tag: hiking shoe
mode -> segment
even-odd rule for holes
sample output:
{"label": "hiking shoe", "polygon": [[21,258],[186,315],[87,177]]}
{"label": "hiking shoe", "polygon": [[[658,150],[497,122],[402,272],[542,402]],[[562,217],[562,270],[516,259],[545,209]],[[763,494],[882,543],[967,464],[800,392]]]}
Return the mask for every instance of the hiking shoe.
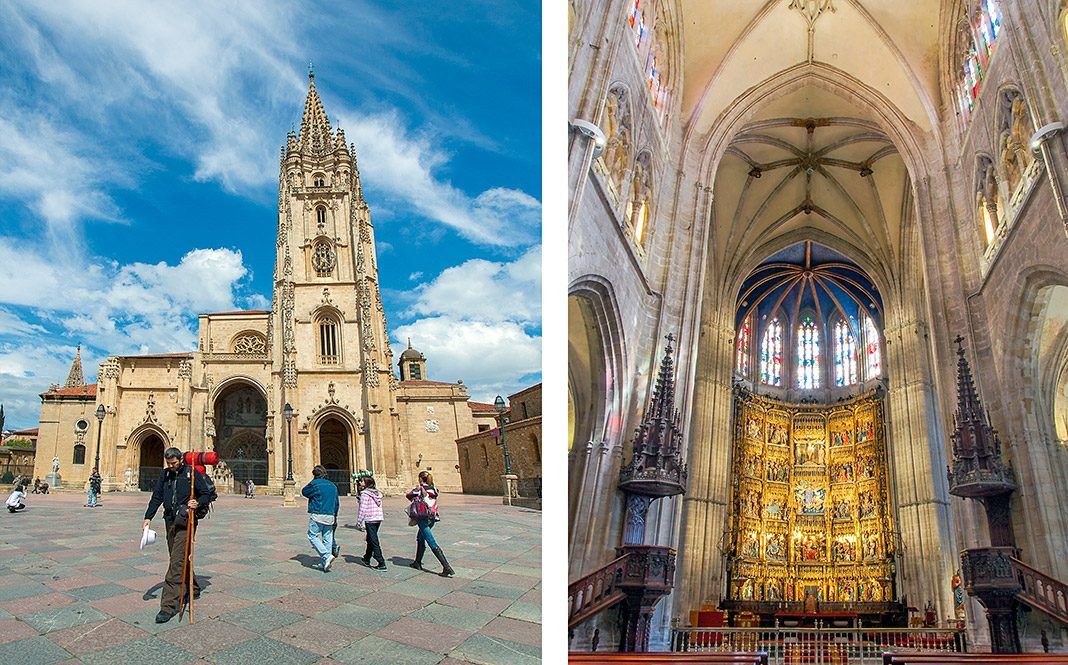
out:
{"label": "hiking shoe", "polygon": [[341,549],[340,545],[335,544],[332,550],[332,554],[335,558],[338,557]]}
{"label": "hiking shoe", "polygon": [[366,567],[371,567],[371,560],[368,558],[362,558],[361,556],[360,562]]}
{"label": "hiking shoe", "polygon": [[165,623],[172,619],[175,615],[175,613],[164,610],[162,610],[155,616],[155,623],[160,624]]}
{"label": "hiking shoe", "polygon": [[336,558],[337,557],[332,554],[325,559],[323,566],[323,572],[329,572],[331,565]]}
{"label": "hiking shoe", "polygon": [[388,569],[384,562],[383,563],[379,563],[378,565],[373,567],[374,570],[384,570]]}

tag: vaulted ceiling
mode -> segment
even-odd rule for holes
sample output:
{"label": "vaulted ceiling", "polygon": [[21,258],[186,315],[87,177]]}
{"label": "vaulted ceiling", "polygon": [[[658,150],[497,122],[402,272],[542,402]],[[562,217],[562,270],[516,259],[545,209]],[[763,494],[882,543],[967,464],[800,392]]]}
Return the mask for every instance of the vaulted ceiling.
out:
{"label": "vaulted ceiling", "polygon": [[819,68],[835,71],[862,83],[883,96],[907,118],[925,132],[934,125],[939,104],[938,59],[941,0],[772,0],[761,2],[739,2],[735,0],[682,0],[682,54],[685,79],[682,95],[682,117],[698,136],[706,132],[728,105],[758,83],[786,71]]}
{"label": "vaulted ceiling", "polygon": [[859,249],[868,265],[879,266],[885,276],[897,271],[911,232],[907,221],[912,219],[909,172],[897,141],[905,133],[920,143],[937,134],[939,29],[941,4],[940,0],[774,0],[753,3],[724,0],[682,0],[683,72],[682,111],[689,149],[706,151],[705,138],[723,130],[726,117],[733,117],[726,148],[715,167],[713,204],[717,234],[712,250],[725,264],[744,271],[765,257],[751,255],[751,251],[795,230],[814,230]]}

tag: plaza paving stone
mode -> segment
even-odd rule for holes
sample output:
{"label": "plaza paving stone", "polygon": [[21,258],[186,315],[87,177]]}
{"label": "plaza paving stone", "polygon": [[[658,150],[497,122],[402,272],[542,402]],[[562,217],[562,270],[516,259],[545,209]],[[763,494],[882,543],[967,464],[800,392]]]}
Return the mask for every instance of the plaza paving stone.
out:
{"label": "plaza paving stone", "polygon": [[423,562],[429,573],[408,568],[415,550],[415,532],[403,517],[404,498],[386,497],[386,520],[380,532],[388,569],[376,572],[358,563],[364,551],[363,534],[354,529],[355,499],[343,496],[338,537],[343,552],[328,574],[319,570],[306,536],[307,516],[304,507],[283,509],[280,497],[258,497],[252,501],[225,495],[197,534],[195,566],[205,593],[195,604],[195,624],[175,619],[165,624],[154,624],[167,560],[162,515],[152,522],[160,542],[140,553],[137,548],[147,493],[108,493],[102,508],[86,509],[80,494],[59,493],[31,497],[27,511],[0,517],[0,661],[6,665],[22,663],[326,663],[496,664],[540,662],[540,513],[502,506],[496,498],[445,494],[442,501],[443,519],[433,530],[458,574],[452,579],[437,577],[440,566],[429,551]]}

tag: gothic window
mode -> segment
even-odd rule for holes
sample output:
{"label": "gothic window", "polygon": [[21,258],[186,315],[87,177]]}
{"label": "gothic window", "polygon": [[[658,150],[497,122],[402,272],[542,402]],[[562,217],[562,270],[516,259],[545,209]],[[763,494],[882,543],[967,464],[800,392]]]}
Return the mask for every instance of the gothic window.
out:
{"label": "gothic window", "polygon": [[74,446],[73,457],[73,464],[77,465],[81,465],[85,463],[85,457],[86,449],[85,445],[81,444],[77,444]]}
{"label": "gothic window", "polygon": [[248,333],[243,333],[235,337],[231,345],[231,353],[250,356],[257,355],[262,355],[266,353],[266,342],[265,338],[257,333],[250,332]]}
{"label": "gothic window", "polygon": [[648,232],[651,213],[650,156],[649,152],[643,152],[635,161],[631,199],[627,206],[625,217],[628,233],[639,248],[644,248]]}
{"label": "gothic window", "polygon": [[312,263],[318,277],[331,277],[336,261],[334,252],[329,241],[325,240],[317,240],[314,246],[312,258]]}
{"label": "gothic window", "polygon": [[326,365],[335,365],[340,363],[340,337],[339,322],[332,315],[323,315],[318,319],[317,326],[319,337],[319,364]]}
{"label": "gothic window", "polygon": [[839,318],[834,327],[834,343],[835,385],[839,387],[858,383],[858,364],[856,339],[849,324],[845,319]]}
{"label": "gothic window", "polygon": [[736,345],[736,370],[743,378],[748,378],[749,374],[750,345],[751,323],[751,317],[747,317],[743,322],[739,330]]}
{"label": "gothic window", "polygon": [[764,334],[761,346],[761,382],[769,385],[780,386],[782,381],[782,358],[783,346],[782,327],[777,316],[768,325]]}
{"label": "gothic window", "polygon": [[653,43],[647,60],[646,71],[646,82],[650,97],[658,119],[663,125],[666,118],[666,112],[670,101],[672,68],[671,51],[673,44],[673,34],[670,28],[666,12],[662,14],[658,7],[658,15],[655,22],[655,29],[653,33]]}
{"label": "gothic window", "polygon": [[820,348],[819,333],[815,322],[811,316],[805,315],[797,329],[797,384],[800,389],[815,389],[820,387]]}
{"label": "gothic window", "polygon": [[316,220],[317,226],[321,228],[325,227],[326,221],[326,209],[323,205],[316,208]]}
{"label": "gothic window", "polygon": [[975,0],[961,21],[956,44],[958,57],[957,70],[957,93],[958,113],[966,123],[970,118],[981,82],[984,78],[998,38],[1001,32],[1001,14],[997,0]]}
{"label": "gothic window", "polygon": [[632,0],[627,11],[627,20],[633,31],[633,35],[635,47],[639,49],[642,47],[646,31],[645,15],[641,0]]}
{"label": "gothic window", "polygon": [[324,174],[315,174],[313,177],[313,186],[317,188],[326,186],[326,182]]}
{"label": "gothic window", "polygon": [[881,376],[881,352],[879,335],[871,318],[865,315],[863,326],[863,333],[865,344],[866,366],[865,379],[871,379]]}

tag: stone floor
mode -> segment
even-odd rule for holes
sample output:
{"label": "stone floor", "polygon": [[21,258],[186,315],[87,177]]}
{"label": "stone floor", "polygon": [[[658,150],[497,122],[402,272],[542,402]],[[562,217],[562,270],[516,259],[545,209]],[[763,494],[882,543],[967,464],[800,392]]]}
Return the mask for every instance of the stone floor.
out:
{"label": "stone floor", "polygon": [[[317,560],[307,539],[305,507],[282,509],[280,497],[223,497],[197,534],[194,563],[205,590],[194,606],[194,624],[176,618],[161,626],[154,622],[167,555],[160,542],[140,553],[138,546],[147,493],[104,494],[101,508],[82,508],[83,496],[64,494],[30,495],[26,512],[0,512],[0,664],[73,662],[96,663],[357,663],[535,663],[541,658],[540,512],[502,506],[499,498],[443,494],[441,502],[443,519],[433,531],[457,573],[451,580],[407,567],[414,553],[415,529],[407,526],[403,497],[385,499],[386,519],[380,532],[389,570],[373,571],[356,562],[363,552],[363,534],[355,529],[355,498],[344,497],[338,532],[342,555],[327,574],[311,567]],[[162,509],[152,524],[163,539]],[[433,571],[441,570],[429,551],[424,562]]]}

